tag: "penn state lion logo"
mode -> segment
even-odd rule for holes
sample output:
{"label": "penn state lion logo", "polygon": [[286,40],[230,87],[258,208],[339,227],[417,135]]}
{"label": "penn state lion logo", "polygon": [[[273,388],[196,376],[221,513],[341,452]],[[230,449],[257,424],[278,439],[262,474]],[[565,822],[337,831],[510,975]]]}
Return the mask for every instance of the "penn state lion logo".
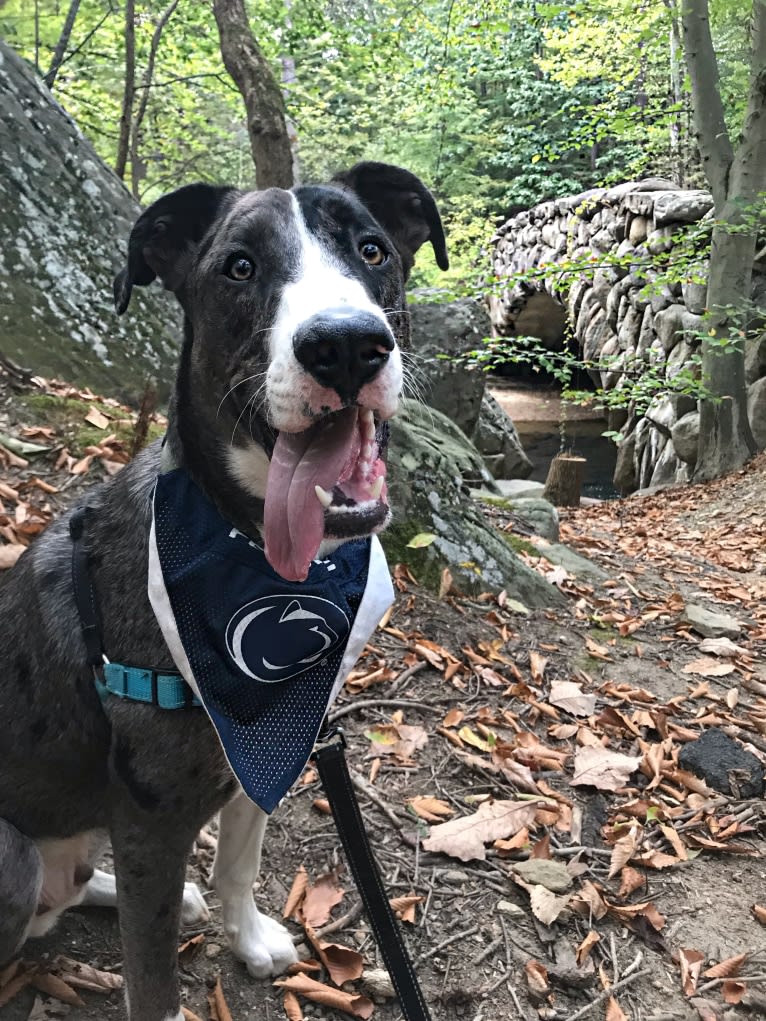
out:
{"label": "penn state lion logo", "polygon": [[275,595],[254,600],[239,609],[228,622],[225,636],[227,649],[236,666],[250,678],[263,683],[274,683],[288,680],[319,664],[336,650],[349,634],[350,624],[346,615],[334,602],[315,596]]}

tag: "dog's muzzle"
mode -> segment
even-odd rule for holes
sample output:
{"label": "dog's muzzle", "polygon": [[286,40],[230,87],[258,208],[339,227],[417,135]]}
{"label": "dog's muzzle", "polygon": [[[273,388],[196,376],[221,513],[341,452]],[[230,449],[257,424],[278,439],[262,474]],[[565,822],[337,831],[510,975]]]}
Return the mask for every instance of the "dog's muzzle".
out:
{"label": "dog's muzzle", "polygon": [[391,332],[378,317],[365,310],[340,308],[323,311],[306,320],[294,334],[293,348],[297,361],[322,386],[334,390],[344,402],[352,402],[363,386],[373,380],[385,365],[395,345]]}

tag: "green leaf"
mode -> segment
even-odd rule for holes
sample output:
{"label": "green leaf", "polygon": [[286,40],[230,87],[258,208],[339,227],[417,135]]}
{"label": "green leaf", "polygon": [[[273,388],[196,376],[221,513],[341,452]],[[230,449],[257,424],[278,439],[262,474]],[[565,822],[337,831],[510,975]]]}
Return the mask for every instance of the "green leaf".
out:
{"label": "green leaf", "polygon": [[436,540],[436,535],[432,533],[417,533],[407,544],[407,548],[419,549],[430,546]]}

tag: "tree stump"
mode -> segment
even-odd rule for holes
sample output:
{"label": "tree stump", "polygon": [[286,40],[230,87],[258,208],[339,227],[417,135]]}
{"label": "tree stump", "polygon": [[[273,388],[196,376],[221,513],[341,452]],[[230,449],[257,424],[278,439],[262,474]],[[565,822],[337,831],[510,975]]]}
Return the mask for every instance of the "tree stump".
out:
{"label": "tree stump", "polygon": [[565,507],[574,507],[579,506],[585,471],[586,459],[570,454],[559,454],[552,460],[542,497],[556,506]]}

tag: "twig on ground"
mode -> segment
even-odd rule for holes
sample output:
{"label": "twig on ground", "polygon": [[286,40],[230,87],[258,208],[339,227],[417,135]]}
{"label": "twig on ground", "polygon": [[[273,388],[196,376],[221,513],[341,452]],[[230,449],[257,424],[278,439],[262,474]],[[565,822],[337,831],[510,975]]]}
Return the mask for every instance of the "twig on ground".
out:
{"label": "twig on ground", "polygon": [[426,712],[439,714],[444,710],[425,703],[409,700],[381,698],[379,699],[369,699],[353,701],[346,705],[341,707],[328,715],[328,722],[333,723],[344,716],[362,709],[369,708],[389,707],[406,709],[413,708]]}
{"label": "twig on ground", "polygon": [[585,1016],[598,1006],[615,994],[641,978],[649,976],[652,970],[647,968],[632,974],[631,976],[622,978],[619,982],[604,990],[589,1003],[566,1019],[566,1021],[576,1021]]}
{"label": "twig on ground", "polygon": [[397,830],[401,830],[404,825],[404,820],[402,820],[390,806],[385,803],[381,797],[368,781],[355,771],[351,771],[353,785],[360,791],[390,820]]}
{"label": "twig on ground", "polygon": [[436,955],[444,949],[452,944],[475,934],[479,931],[479,926],[474,926],[469,929],[465,930],[446,939],[430,950],[419,956],[415,962],[416,965],[420,965],[427,960]]}
{"label": "twig on ground", "polygon": [[[717,987],[732,978],[732,976],[715,978],[697,989],[697,995],[701,995]],[[746,984],[751,985],[766,983],[766,974],[757,974],[752,976],[736,975],[736,981]]]}
{"label": "twig on ground", "polygon": [[504,938],[501,936],[492,941],[489,945],[477,954],[471,961],[471,966],[477,966],[487,959],[492,954],[503,944]]}
{"label": "twig on ground", "polygon": [[[361,915],[363,907],[361,900],[342,916],[316,931],[315,935],[320,938],[340,930],[355,921]],[[300,942],[304,939],[302,935]]]}
{"label": "twig on ground", "polygon": [[392,694],[399,690],[403,689],[412,677],[427,666],[426,661],[422,660],[405,669],[391,683],[390,690]]}

